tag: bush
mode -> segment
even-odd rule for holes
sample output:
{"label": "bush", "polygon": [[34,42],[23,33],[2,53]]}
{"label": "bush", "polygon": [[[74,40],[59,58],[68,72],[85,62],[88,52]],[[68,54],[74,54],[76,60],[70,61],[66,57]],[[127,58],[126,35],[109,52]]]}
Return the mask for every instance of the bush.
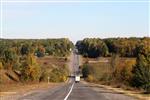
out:
{"label": "bush", "polygon": [[114,75],[112,77],[113,79],[119,82],[120,82],[124,83],[128,85],[131,80],[132,76],[132,70],[133,66],[135,63],[135,61],[133,60],[124,60],[124,62],[120,62],[121,60],[118,61],[121,63],[118,63],[116,67],[115,68],[114,73],[113,71]]}
{"label": "bush", "polygon": [[144,88],[142,89],[146,90],[146,92],[150,93],[150,54],[145,56],[141,54],[139,54],[139,56],[137,58],[136,64],[133,68],[132,74],[133,73],[132,85],[134,86]]}
{"label": "bush", "polygon": [[88,75],[87,79],[85,79],[89,82],[91,82],[95,81],[95,77],[94,79],[93,75]]}
{"label": "bush", "polygon": [[84,64],[82,69],[82,73],[84,78],[87,78],[90,73],[89,66],[90,65]]}
{"label": "bush", "polygon": [[22,69],[21,79],[24,81],[39,81],[41,73],[41,68],[38,66],[33,65],[35,66],[32,65],[32,67],[30,64],[29,66],[25,66],[23,70]]}
{"label": "bush", "polygon": [[45,48],[41,47],[39,47],[36,52],[37,53],[37,57],[44,57],[45,55]]}
{"label": "bush", "polygon": [[123,83],[129,84],[132,78],[132,73],[133,65],[135,65],[135,62],[133,61],[126,61],[123,63],[125,64],[121,66],[120,64],[120,69],[121,67],[119,78],[120,76],[120,81],[125,82]]}
{"label": "bush", "polygon": [[15,57],[16,59],[16,54],[12,49],[8,49],[4,51],[4,59],[3,57],[4,61],[5,64],[4,65],[6,69],[11,69],[12,71],[15,60],[16,61]]}
{"label": "bush", "polygon": [[51,72],[49,74],[50,79],[48,80],[51,82],[63,82],[67,80],[68,75],[68,71],[66,67],[62,68],[53,68]]}
{"label": "bush", "polygon": [[41,68],[36,62],[36,60],[34,56],[32,55],[28,55],[26,61],[23,63],[21,73],[21,80],[24,81],[39,81],[41,74]]}
{"label": "bush", "polygon": [[48,69],[44,69],[41,75],[40,80],[40,81],[44,81],[47,82],[48,80],[49,75],[51,72],[50,68],[48,71]]}

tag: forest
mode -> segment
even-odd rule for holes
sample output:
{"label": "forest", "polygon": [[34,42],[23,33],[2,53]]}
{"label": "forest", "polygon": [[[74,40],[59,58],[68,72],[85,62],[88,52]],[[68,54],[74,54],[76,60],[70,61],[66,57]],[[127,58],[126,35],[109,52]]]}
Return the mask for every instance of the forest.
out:
{"label": "forest", "polygon": [[139,53],[145,55],[147,55],[150,51],[150,38],[146,37],[144,38],[110,38],[106,39],[94,38],[86,38],[83,40],[79,41],[76,43],[76,47],[78,48],[80,54],[81,54],[86,57],[96,58],[97,57],[108,57],[112,55],[113,54],[117,54],[121,56],[122,57],[137,57]]}
{"label": "forest", "polygon": [[[44,61],[42,62],[46,64],[42,66],[41,65],[43,64],[39,64],[39,61],[37,62],[38,59],[48,56],[50,57],[51,56],[55,58],[60,58],[60,60],[67,59],[66,57],[71,54],[71,49],[73,48],[73,44],[69,39],[65,38],[61,38],[59,39],[1,39],[0,42],[0,64],[1,76],[0,83],[4,83],[3,79],[2,79],[4,75],[2,74],[4,73],[10,78],[15,81],[27,82],[30,81],[42,81],[46,79],[47,81],[47,74],[49,74],[55,79],[49,79],[52,81],[65,81],[67,76],[68,72],[67,66],[62,64],[63,65],[56,66],[56,63],[55,66],[57,67],[51,67],[50,71],[48,73],[48,70],[43,70],[47,68],[43,66],[49,65],[47,63],[51,62],[48,67],[49,67],[53,64],[50,59],[49,57],[48,60],[50,61],[44,62]],[[59,77],[60,79],[55,78],[55,77]],[[59,59],[56,59],[56,61],[59,61]],[[15,77],[15,76],[19,77],[19,79]],[[15,73],[16,74],[11,74],[11,73]]]}
{"label": "forest", "polygon": [[[101,82],[108,85],[113,84],[118,85],[115,87],[130,87],[134,88],[143,89],[147,92],[150,93],[150,39],[149,37],[146,37],[142,38],[109,38],[105,39],[95,38],[86,38],[76,43],[76,47],[78,48],[79,52],[79,54],[83,55],[84,59],[86,59],[84,62],[83,66],[81,67],[82,69],[83,76],[87,81],[92,82]],[[88,60],[90,59],[95,59],[93,60],[98,62],[94,63],[96,62],[93,63]]]}

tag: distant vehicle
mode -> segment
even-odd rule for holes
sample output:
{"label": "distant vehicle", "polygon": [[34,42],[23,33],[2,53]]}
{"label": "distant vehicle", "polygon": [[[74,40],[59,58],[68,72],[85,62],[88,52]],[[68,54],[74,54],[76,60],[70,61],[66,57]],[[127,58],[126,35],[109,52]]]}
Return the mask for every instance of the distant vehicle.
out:
{"label": "distant vehicle", "polygon": [[78,75],[75,76],[75,81],[76,83],[80,82],[80,76]]}
{"label": "distant vehicle", "polygon": [[74,49],[74,53],[78,54],[78,49]]}

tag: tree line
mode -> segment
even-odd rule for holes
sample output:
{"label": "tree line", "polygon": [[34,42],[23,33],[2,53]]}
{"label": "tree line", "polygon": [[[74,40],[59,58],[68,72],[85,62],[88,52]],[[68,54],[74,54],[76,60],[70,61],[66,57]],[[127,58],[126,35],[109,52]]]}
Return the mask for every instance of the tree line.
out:
{"label": "tree line", "polygon": [[65,56],[69,54],[70,50],[73,46],[73,44],[70,40],[66,38],[61,38],[63,39],[32,39],[28,40],[18,39],[19,40],[15,39],[1,39],[0,42],[0,56],[3,56],[4,52],[5,51],[9,49],[11,49],[18,55],[25,55],[31,53],[33,53],[39,57],[42,56],[46,55],[61,56]]}
{"label": "tree line", "polygon": [[137,57],[139,53],[144,55],[148,55],[146,54],[150,53],[150,38],[146,37],[144,38],[109,38],[105,39],[95,38],[86,38],[82,40],[77,42],[76,45],[76,46],[78,49],[80,54],[81,54],[86,57],[92,57],[90,58],[100,57],[104,57],[111,56],[113,54],[117,54],[122,57]]}

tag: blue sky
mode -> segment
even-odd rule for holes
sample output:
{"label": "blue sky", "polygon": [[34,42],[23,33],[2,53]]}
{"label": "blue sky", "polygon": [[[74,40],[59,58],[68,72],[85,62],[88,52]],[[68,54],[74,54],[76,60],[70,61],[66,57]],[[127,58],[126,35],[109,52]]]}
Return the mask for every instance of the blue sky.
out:
{"label": "blue sky", "polygon": [[139,37],[148,36],[149,31],[148,28],[149,28],[148,24],[149,20],[148,21],[149,13],[148,2],[135,3],[128,3],[114,2],[104,3],[100,2],[102,3],[4,3],[3,6],[3,37],[6,38],[58,38],[65,37],[69,38],[73,41],[74,41],[85,38],[86,37],[98,37],[102,38],[115,37]]}

